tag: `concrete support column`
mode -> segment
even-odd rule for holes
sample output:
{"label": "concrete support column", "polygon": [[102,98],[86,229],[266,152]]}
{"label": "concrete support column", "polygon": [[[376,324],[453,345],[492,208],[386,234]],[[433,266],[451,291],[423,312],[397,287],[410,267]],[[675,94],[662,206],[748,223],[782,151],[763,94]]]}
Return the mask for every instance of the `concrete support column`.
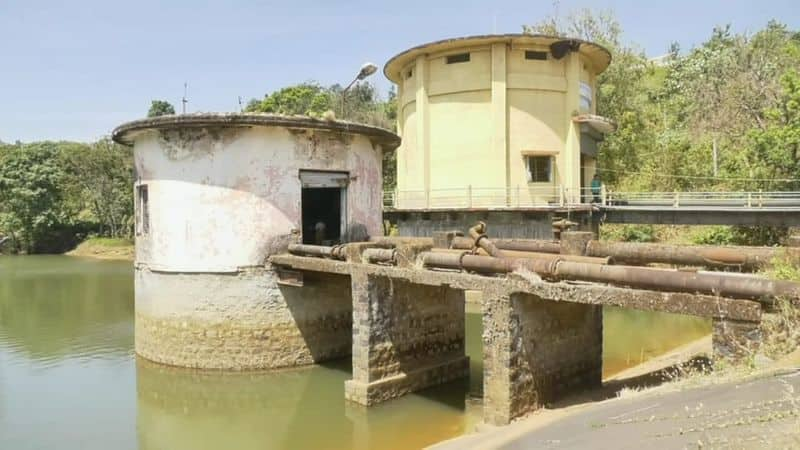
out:
{"label": "concrete support column", "polygon": [[587,248],[589,242],[594,239],[594,234],[591,232],[577,231],[565,231],[561,233],[560,246],[560,253],[568,255],[586,256]]}
{"label": "concrete support column", "polygon": [[491,425],[502,425],[541,407],[567,392],[582,388],[600,386],[602,373],[602,331],[599,310],[589,305],[546,301],[528,294],[512,294],[501,292],[483,292],[484,396],[484,420]]}
{"label": "concrete support column", "polygon": [[507,43],[496,43],[491,46],[491,120],[492,127],[491,144],[491,151],[495,158],[502,158],[505,162],[505,185],[507,196],[510,185],[512,163],[508,143],[507,117],[508,113],[507,100]]}
{"label": "concrete support column", "polygon": [[416,155],[418,159],[421,155],[423,171],[423,186],[426,193],[426,207],[428,206],[427,201],[431,185],[429,132],[429,104],[427,88],[428,86],[428,63],[426,55],[422,55],[416,58],[414,70],[416,82],[416,90],[415,97],[416,111],[415,115],[416,119]]}
{"label": "concrete support column", "polygon": [[762,336],[760,322],[741,321],[726,319],[720,319],[716,318],[712,320],[712,335],[713,355],[715,360],[724,359],[737,361],[744,359],[754,354],[760,347]]}
{"label": "concrete support column", "polygon": [[417,390],[467,376],[469,363],[464,347],[464,292],[446,287],[415,285],[403,280],[395,279],[354,270],[352,274],[353,310],[353,378],[345,383],[345,399],[364,405],[376,404]]}
{"label": "concrete support column", "polygon": [[565,96],[565,109],[567,113],[567,134],[564,151],[562,153],[562,167],[560,167],[561,181],[567,191],[566,199],[568,203],[579,203],[581,182],[580,177],[580,124],[573,122],[572,117],[580,113],[580,80],[581,64],[579,52],[571,52],[565,57],[567,89]]}

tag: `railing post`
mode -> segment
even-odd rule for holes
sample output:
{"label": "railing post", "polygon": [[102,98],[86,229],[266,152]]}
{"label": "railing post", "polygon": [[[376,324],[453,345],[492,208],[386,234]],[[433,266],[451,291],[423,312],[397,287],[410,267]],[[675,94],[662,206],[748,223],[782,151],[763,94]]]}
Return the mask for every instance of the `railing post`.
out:
{"label": "railing post", "polygon": [[751,208],[752,206],[752,194],[751,192],[747,192],[747,196],[746,205],[747,208]]}
{"label": "railing post", "polygon": [[761,208],[763,207],[763,191],[761,190],[759,190],[758,201],[758,207]]}
{"label": "railing post", "polygon": [[521,201],[520,197],[521,195],[520,188],[520,187],[517,183],[516,188],[516,199],[517,197],[516,205],[518,209],[520,206]]}
{"label": "railing post", "polygon": [[559,187],[559,205],[563,207],[565,203],[565,195],[564,188],[563,184],[560,184]]}
{"label": "railing post", "polygon": [[426,209],[430,209],[430,189],[428,188],[426,188],[425,193],[425,205]]}
{"label": "railing post", "polygon": [[675,190],[674,194],[673,207],[678,208],[680,204],[679,196],[679,192]]}
{"label": "railing post", "polygon": [[606,206],[607,204],[607,191],[605,183],[601,184],[601,205]]}
{"label": "railing post", "polygon": [[472,186],[470,185],[468,185],[467,193],[468,203],[468,208],[472,208],[473,204],[472,197]]}

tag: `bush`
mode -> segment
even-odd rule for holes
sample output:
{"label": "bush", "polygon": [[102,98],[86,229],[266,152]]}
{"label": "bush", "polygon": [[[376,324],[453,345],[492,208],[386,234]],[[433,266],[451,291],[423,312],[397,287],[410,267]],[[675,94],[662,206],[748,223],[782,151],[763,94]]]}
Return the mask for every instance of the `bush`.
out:
{"label": "bush", "polygon": [[602,239],[626,242],[656,242],[656,235],[654,227],[651,225],[624,225],[620,227],[607,228],[602,230]]}
{"label": "bush", "polygon": [[694,244],[705,245],[733,245],[735,240],[735,235],[731,227],[727,226],[715,226],[703,230],[692,236],[692,241]]}

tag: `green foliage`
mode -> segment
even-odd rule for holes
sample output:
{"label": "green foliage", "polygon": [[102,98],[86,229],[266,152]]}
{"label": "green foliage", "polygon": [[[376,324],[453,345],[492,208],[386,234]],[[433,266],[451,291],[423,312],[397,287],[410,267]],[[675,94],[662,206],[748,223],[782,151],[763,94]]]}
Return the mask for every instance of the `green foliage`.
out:
{"label": "green foliage", "polygon": [[260,112],[287,115],[305,115],[318,117],[333,107],[334,97],[329,89],[324,88],[315,82],[308,82],[283,88],[266,96],[260,102],[254,99],[249,102],[246,111],[251,112]]}
{"label": "green foliage", "polygon": [[772,259],[769,269],[765,272],[770,279],[793,281],[800,282],[800,261],[795,257],[790,256],[787,252],[781,252]]}
{"label": "green foliage", "polygon": [[601,229],[602,235],[602,239],[607,240],[627,242],[652,242],[656,241],[656,235],[655,228],[651,225],[621,225],[623,226],[609,228],[605,227]]}
{"label": "green foliage", "polygon": [[692,236],[692,241],[694,244],[705,245],[732,245],[735,241],[735,235],[731,226],[715,226],[706,229]]}
{"label": "green foliage", "polygon": [[5,146],[0,159],[0,230],[10,235],[17,249],[30,253],[37,251],[37,243],[52,229],[62,226],[68,219],[62,204],[63,192],[60,188],[65,178],[65,173],[58,162],[58,149],[56,143],[45,142],[36,144]]}
{"label": "green foliage", "polygon": [[132,235],[133,217],[133,198],[132,194],[133,172],[133,163],[132,148],[114,143],[106,138],[78,150],[64,149],[61,158],[67,171],[67,182],[64,187],[69,190],[71,197],[79,206],[79,211],[99,225],[99,233],[104,236],[123,237]]}
{"label": "green foliage", "polygon": [[787,237],[788,229],[781,227],[756,227],[734,226],[712,226],[704,229],[692,236],[692,242],[696,244],[705,245],[733,245],[756,246],[771,246],[780,245],[782,241]]}
{"label": "green foliage", "polygon": [[153,100],[147,115],[147,117],[154,117],[166,115],[175,115],[175,110],[173,105],[166,101],[160,100]]}
{"label": "green foliage", "polygon": [[106,138],[93,144],[62,142],[43,142],[28,144],[0,145],[0,234],[11,237],[13,250],[29,253],[49,253],[66,251],[90,233],[116,237],[129,236],[131,231],[132,203],[132,152],[130,148],[116,145]]}

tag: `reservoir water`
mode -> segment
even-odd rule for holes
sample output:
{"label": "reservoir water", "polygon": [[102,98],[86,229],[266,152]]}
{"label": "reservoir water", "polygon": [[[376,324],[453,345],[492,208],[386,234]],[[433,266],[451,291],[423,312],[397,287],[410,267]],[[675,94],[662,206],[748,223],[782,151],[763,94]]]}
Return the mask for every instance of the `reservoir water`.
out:
{"label": "reservoir water", "polygon": [[[0,449],[166,449],[171,450],[230,449],[391,449],[418,448],[471,431],[480,419],[481,353],[479,307],[467,306],[467,351],[472,360],[470,380],[454,382],[367,409],[344,401],[344,381],[350,378],[349,359],[312,367],[272,372],[225,373],[165,367],[137,358],[133,350],[133,270],[130,262],[103,261],[64,256],[0,257]],[[607,374],[623,369],[709,333],[709,322],[694,318],[607,308],[604,312],[604,369]]]}

